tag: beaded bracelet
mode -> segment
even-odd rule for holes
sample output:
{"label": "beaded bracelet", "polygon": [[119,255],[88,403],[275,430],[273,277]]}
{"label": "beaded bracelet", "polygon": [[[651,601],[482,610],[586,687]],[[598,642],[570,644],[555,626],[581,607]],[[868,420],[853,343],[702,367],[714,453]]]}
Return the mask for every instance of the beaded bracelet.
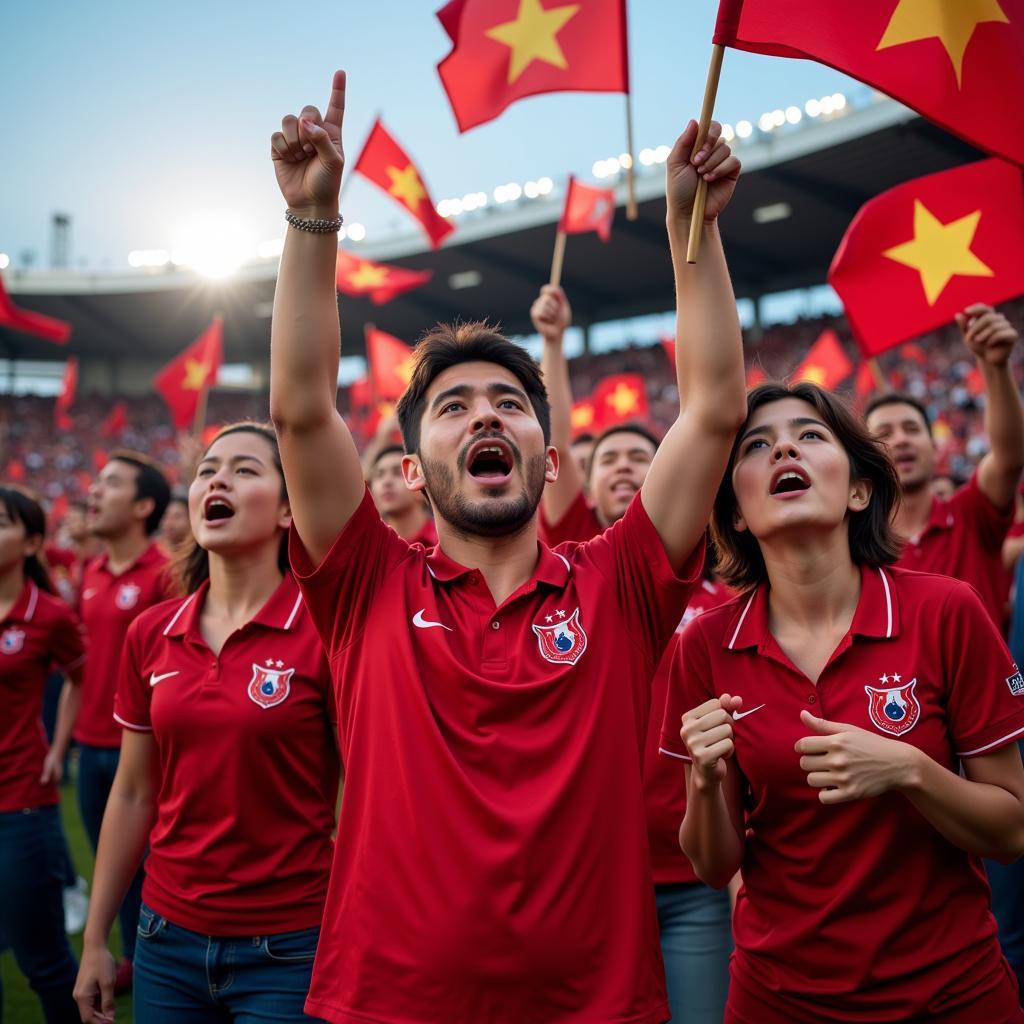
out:
{"label": "beaded bracelet", "polygon": [[314,218],[301,218],[289,210],[285,210],[285,221],[292,227],[298,230],[319,234],[334,233],[340,230],[343,223],[342,215],[332,219]]}

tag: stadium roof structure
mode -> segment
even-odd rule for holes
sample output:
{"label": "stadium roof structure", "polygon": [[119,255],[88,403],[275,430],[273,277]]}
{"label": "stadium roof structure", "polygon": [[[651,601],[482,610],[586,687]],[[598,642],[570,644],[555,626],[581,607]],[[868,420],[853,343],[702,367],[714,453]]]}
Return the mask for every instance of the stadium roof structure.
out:
{"label": "stadium roof structure", "polygon": [[[758,133],[736,147],[744,165],[742,185],[722,219],[722,230],[737,295],[746,298],[821,284],[841,236],[858,208],[868,199],[901,182],[977,159],[984,155],[893,101],[878,99],[864,107],[792,132]],[[107,274],[60,272],[7,273],[6,286],[20,305],[73,323],[70,345],[58,347],[0,328],[0,356],[21,359],[62,359],[68,354],[100,361],[170,358],[192,340],[218,310],[224,314],[226,362],[266,362],[277,260],[248,265],[227,280],[212,281],[180,268]],[[430,283],[379,308],[366,299],[341,298],[345,355],[364,354],[363,327],[368,321],[410,342],[437,319],[488,317],[513,334],[530,332],[528,311],[540,285],[548,279],[556,224],[562,208],[560,193],[518,204],[491,205],[460,219],[450,244],[431,252],[419,236],[350,246],[360,256],[433,272]],[[667,310],[673,306],[673,284],[664,226],[663,167],[653,166],[637,176],[639,219],[630,223],[619,208],[607,246],[592,234],[569,237],[563,282],[573,306],[575,323],[583,325]],[[625,200],[625,184],[617,184],[620,203]]]}

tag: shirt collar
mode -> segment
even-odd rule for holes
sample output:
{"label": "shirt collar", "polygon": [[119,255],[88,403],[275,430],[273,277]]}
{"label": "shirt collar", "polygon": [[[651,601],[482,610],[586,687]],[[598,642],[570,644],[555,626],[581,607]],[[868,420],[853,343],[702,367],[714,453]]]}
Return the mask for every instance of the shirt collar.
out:
{"label": "shirt collar", "polygon": [[39,602],[39,589],[36,583],[30,579],[26,579],[20,594],[4,621],[15,621],[26,623],[31,622]]}
{"label": "shirt collar", "polygon": [[[861,591],[849,634],[881,638],[897,637],[899,630],[899,610],[896,590],[892,574],[885,569],[861,566]],[[769,637],[768,599],[769,585],[763,582],[751,593],[746,601],[740,603],[722,639],[722,645],[732,651],[755,647],[761,648]]]}
{"label": "shirt collar", "polygon": [[[118,574],[118,578],[133,570],[162,564],[167,561],[167,557],[156,541],[151,541],[137,558]],[[96,568],[109,573],[109,554],[105,552],[97,557]]]}
{"label": "shirt collar", "polygon": [[[529,583],[543,583],[559,589],[564,588],[568,581],[570,570],[569,562],[560,554],[553,551],[544,543],[538,542],[538,562]],[[447,582],[479,572],[476,569],[464,566],[448,557],[438,544],[426,557],[427,567],[432,577],[441,582]]]}
{"label": "shirt collar", "polygon": [[[302,596],[292,574],[285,574],[281,582],[264,605],[250,621],[250,623],[273,629],[288,631],[293,629],[300,616],[303,606]],[[199,633],[199,622],[209,585],[209,580],[203,582],[197,590],[180,604],[163,632],[165,636],[176,637]]]}

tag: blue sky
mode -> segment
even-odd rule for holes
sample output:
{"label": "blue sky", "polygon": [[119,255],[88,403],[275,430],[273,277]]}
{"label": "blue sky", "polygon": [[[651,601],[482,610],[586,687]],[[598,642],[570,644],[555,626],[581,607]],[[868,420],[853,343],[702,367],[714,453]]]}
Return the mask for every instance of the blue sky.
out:
{"label": "blue sky", "polygon": [[[615,95],[554,95],[521,101],[494,122],[459,136],[434,66],[448,51],[448,40],[433,14],[441,0],[309,0],[305,3],[177,0],[173,3],[52,0],[9,0],[0,6],[0,123],[6,125],[0,209],[0,252],[9,253],[16,267],[25,250],[36,250],[36,267],[48,263],[50,214],[57,210],[72,214],[72,265],[95,270],[126,269],[129,249],[174,248],[194,232],[216,228],[252,243],[281,236],[283,209],[269,159],[269,138],[283,116],[309,102],[325,104],[333,69],[344,66],[350,75],[345,148],[351,163],[377,111],[419,164],[435,200],[501,184],[575,172],[590,180],[593,161],[624,150],[623,98]],[[629,0],[636,149],[669,143],[701,101],[717,0]],[[725,121],[756,120],[762,112],[857,86],[825,66],[728,51],[715,115]],[[345,194],[345,217],[365,224],[371,239],[409,230],[406,217],[367,182],[356,179]]]}

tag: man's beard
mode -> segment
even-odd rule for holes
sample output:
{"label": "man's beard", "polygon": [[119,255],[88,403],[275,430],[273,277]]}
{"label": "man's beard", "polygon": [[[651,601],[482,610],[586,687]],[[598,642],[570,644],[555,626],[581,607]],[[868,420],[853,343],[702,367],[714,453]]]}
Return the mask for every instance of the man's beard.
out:
{"label": "man's beard", "polygon": [[[436,516],[443,519],[457,532],[465,536],[502,537],[517,533],[527,525],[537,510],[545,484],[546,460],[544,454],[532,457],[524,463],[518,451],[514,451],[514,462],[525,478],[525,486],[517,496],[477,502],[470,501],[458,488],[451,468],[444,463],[420,456],[428,496]],[[460,454],[459,463],[460,472],[465,459]]]}

